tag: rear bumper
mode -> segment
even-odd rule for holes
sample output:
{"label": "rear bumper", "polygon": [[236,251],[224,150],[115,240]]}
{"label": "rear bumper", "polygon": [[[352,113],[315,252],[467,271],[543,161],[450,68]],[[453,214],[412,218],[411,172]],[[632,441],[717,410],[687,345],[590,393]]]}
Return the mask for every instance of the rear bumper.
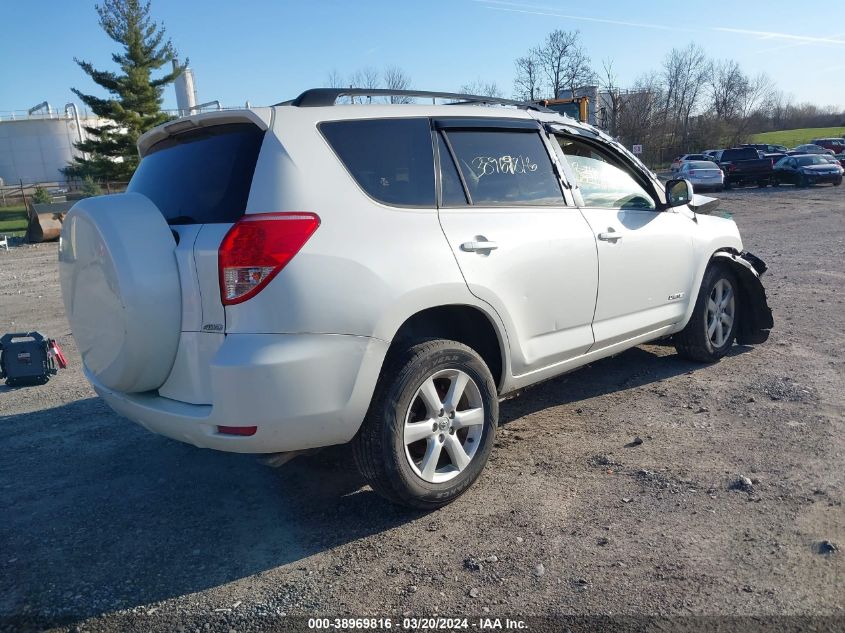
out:
{"label": "rear bumper", "polygon": [[[366,413],[389,344],[378,339],[355,336],[319,334],[229,334],[212,361],[210,375],[213,402],[209,405],[191,404],[163,397],[156,392],[129,394],[115,392],[103,386],[86,370],[86,376],[98,394],[117,412],[153,432],[203,448],[242,453],[273,453],[346,443],[355,435]],[[217,432],[217,426],[258,426],[253,436],[223,435]]]}

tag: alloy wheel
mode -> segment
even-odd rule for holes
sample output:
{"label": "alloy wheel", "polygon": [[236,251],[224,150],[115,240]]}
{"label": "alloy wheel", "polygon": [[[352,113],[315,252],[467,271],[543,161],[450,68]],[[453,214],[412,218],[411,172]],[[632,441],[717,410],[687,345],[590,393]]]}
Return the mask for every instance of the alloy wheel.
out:
{"label": "alloy wheel", "polygon": [[715,284],[708,298],[706,312],[706,330],[708,339],[714,348],[720,348],[728,342],[733,328],[736,304],[733,286],[727,279],[721,278]]}
{"label": "alloy wheel", "polygon": [[472,378],[466,373],[457,369],[445,369],[437,372],[425,379],[413,397],[404,421],[403,438],[406,458],[414,473],[426,482],[433,483],[447,482],[465,470],[473,459],[479,448],[484,427],[485,414],[480,390]]}

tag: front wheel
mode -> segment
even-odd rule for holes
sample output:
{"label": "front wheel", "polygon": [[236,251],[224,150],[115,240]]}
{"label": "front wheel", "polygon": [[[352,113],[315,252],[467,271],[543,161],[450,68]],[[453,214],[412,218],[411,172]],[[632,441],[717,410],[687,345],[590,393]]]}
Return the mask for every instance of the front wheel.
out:
{"label": "front wheel", "polygon": [[359,471],[376,492],[393,502],[421,509],[436,509],[456,499],[478,478],[486,463],[493,446],[498,420],[498,397],[495,383],[487,365],[473,349],[454,341],[435,339],[417,342],[391,353],[385,363],[367,416],[353,442],[354,455]]}
{"label": "front wheel", "polygon": [[700,362],[716,362],[728,352],[736,336],[739,303],[736,278],[724,265],[711,264],[705,273],[692,315],[686,327],[674,337],[674,344],[678,353],[684,358]]}

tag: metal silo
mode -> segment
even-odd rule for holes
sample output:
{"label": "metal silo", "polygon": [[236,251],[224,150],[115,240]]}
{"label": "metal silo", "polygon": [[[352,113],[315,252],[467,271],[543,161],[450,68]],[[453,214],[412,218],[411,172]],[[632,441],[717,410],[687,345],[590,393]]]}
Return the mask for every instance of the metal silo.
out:
{"label": "metal silo", "polygon": [[18,183],[57,182],[66,181],[60,170],[66,167],[79,152],[74,147],[74,143],[86,138],[84,126],[98,126],[101,122],[95,116],[80,117],[74,104],[68,104],[63,111],[57,111],[45,102],[24,113],[13,113],[0,117],[0,176],[7,186]]}
{"label": "metal silo", "polygon": [[[186,67],[184,71],[175,79],[174,84],[177,102],[177,106],[180,116],[186,116],[191,114],[193,109],[197,104],[197,97],[193,73],[192,69]],[[173,66],[175,70],[178,66],[178,60],[173,60]]]}

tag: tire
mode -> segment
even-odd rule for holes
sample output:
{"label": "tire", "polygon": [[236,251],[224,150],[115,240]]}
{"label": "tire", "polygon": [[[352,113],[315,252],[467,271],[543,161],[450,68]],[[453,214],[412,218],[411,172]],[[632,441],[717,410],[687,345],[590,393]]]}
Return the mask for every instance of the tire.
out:
{"label": "tire", "polygon": [[833,182],[833,185],[838,187],[839,186],[842,184],[843,179],[841,178]]}
{"label": "tire", "polygon": [[[495,383],[488,367],[474,350],[458,342],[439,339],[417,341],[389,354],[381,373],[369,410],[360,430],[353,440],[353,454],[360,473],[376,492],[392,502],[419,509],[432,510],[446,505],[464,493],[480,475],[493,447],[498,419],[498,396]],[[457,403],[457,416],[449,400],[450,388],[465,383]],[[418,437],[406,444],[406,436]],[[461,418],[470,423],[459,427]]]}
{"label": "tire", "polygon": [[765,180],[758,180],[757,183],[757,187],[760,188],[766,188],[768,184],[769,183]]}
{"label": "tire", "polygon": [[771,182],[771,186],[774,187],[779,187],[781,183],[780,184],[780,180],[776,178],[772,178]]}
{"label": "tire", "polygon": [[[734,275],[725,265],[711,264],[705,273],[692,315],[688,324],[680,333],[676,334],[673,341],[678,354],[689,360],[708,363],[716,362],[727,353],[736,337],[740,306],[737,281]],[[730,295],[726,297],[726,288],[730,288]]]}
{"label": "tire", "polygon": [[807,177],[802,175],[799,178],[797,186],[801,188],[805,188],[809,186],[809,182],[807,178]]}
{"label": "tire", "polygon": [[724,181],[723,187],[726,191],[731,189],[733,185],[733,183],[727,180]]}

